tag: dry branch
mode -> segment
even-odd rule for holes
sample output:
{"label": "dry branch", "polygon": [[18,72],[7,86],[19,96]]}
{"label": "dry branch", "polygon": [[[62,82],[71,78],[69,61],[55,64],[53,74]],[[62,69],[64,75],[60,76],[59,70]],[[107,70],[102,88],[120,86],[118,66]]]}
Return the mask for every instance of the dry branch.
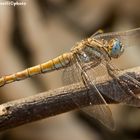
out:
{"label": "dry branch", "polygon": [[[62,113],[77,109],[80,107],[88,106],[90,101],[89,102],[89,97],[87,93],[87,89],[81,84],[80,83],[76,84],[63,87],[53,90],[42,93],[29,97],[9,102],[0,105],[0,131],[4,130],[25,124],[31,122]],[[118,90],[113,88],[115,84],[114,80],[110,80],[110,81],[105,77],[101,77],[98,84],[98,88],[102,88],[104,98],[110,103],[115,103],[115,101],[111,100],[104,95],[107,95],[109,91],[111,93],[118,92]],[[130,75],[140,81],[140,67],[135,68],[131,69],[124,71],[124,73],[129,72]],[[93,96],[92,104],[98,104],[94,98],[94,94],[92,94]],[[134,90],[137,95],[139,91],[135,89],[137,87],[133,87],[133,92]],[[76,100],[77,104],[74,104]],[[123,73],[120,75],[123,76]],[[77,105],[78,103],[79,107]],[[133,85],[128,85],[131,86]]]}

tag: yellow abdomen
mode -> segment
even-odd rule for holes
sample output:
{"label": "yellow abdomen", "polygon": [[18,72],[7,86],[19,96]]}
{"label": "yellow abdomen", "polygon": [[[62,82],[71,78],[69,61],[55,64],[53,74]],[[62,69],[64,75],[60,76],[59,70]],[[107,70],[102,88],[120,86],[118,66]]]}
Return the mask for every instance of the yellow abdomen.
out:
{"label": "yellow abdomen", "polygon": [[68,66],[71,59],[72,55],[71,53],[66,53],[64,54],[59,56],[53,59],[41,64],[28,68],[24,70],[10,75],[2,76],[0,79],[0,86],[4,86],[4,85],[12,82],[21,80],[31,77],[31,76],[43,73],[52,72],[50,71],[58,70],[60,69]]}

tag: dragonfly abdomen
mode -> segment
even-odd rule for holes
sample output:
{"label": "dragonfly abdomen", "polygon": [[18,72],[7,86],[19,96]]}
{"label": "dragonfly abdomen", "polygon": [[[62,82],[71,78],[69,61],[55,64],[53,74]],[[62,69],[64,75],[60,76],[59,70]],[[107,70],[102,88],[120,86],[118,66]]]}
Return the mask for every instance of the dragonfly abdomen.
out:
{"label": "dragonfly abdomen", "polygon": [[10,75],[2,76],[0,79],[0,86],[4,86],[6,84],[11,83],[15,81],[19,81],[33,76],[38,74],[50,72],[56,70],[58,70],[62,68],[67,67],[70,61],[71,53],[66,53],[64,54],[59,56],[53,59],[41,64],[28,68],[24,70]]}

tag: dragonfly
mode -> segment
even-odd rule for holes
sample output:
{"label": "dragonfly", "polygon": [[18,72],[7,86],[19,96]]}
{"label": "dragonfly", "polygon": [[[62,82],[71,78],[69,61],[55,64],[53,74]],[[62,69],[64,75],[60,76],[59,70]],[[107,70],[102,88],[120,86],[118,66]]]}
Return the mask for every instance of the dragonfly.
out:
{"label": "dragonfly", "polygon": [[[85,86],[85,87],[90,88],[91,92],[87,93],[89,96],[89,98],[94,96],[100,105],[93,105],[91,100],[89,107],[84,107],[82,110],[92,117],[98,120],[109,128],[114,129],[114,122],[110,108],[108,104],[104,98],[100,90],[96,85],[96,73],[98,74],[95,68],[101,67],[101,69],[107,73],[109,77],[117,80],[116,84],[120,89],[118,94],[112,95],[108,92],[108,97],[118,102],[140,107],[140,100],[132,91],[128,85],[128,81],[138,88],[140,88],[140,82],[135,79],[128,74],[123,75],[127,78],[127,80],[119,78],[118,74],[121,70],[113,64],[112,65],[112,60],[120,58],[124,53],[126,48],[135,46],[137,44],[140,33],[140,28],[136,28],[131,30],[119,32],[103,33],[102,29],[95,33],[90,37],[83,40],[77,43],[72,47],[70,51],[63,54],[59,56],[44,63],[31,67],[19,72],[1,77],[0,80],[0,87],[10,83],[28,78],[38,74],[47,73],[58,70],[63,69],[64,71],[63,78],[66,83],[70,84],[81,81]],[[124,85],[128,88],[123,89]],[[94,93],[91,91],[94,90]]]}

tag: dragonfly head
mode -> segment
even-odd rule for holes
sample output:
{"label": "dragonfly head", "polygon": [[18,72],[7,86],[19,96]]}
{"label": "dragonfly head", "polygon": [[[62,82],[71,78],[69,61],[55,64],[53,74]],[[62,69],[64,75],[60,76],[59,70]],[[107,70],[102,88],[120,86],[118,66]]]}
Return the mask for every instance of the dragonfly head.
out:
{"label": "dragonfly head", "polygon": [[124,53],[124,48],[122,44],[119,39],[111,39],[109,42],[108,46],[108,50],[109,54],[112,58],[117,58],[122,55],[123,51]]}

